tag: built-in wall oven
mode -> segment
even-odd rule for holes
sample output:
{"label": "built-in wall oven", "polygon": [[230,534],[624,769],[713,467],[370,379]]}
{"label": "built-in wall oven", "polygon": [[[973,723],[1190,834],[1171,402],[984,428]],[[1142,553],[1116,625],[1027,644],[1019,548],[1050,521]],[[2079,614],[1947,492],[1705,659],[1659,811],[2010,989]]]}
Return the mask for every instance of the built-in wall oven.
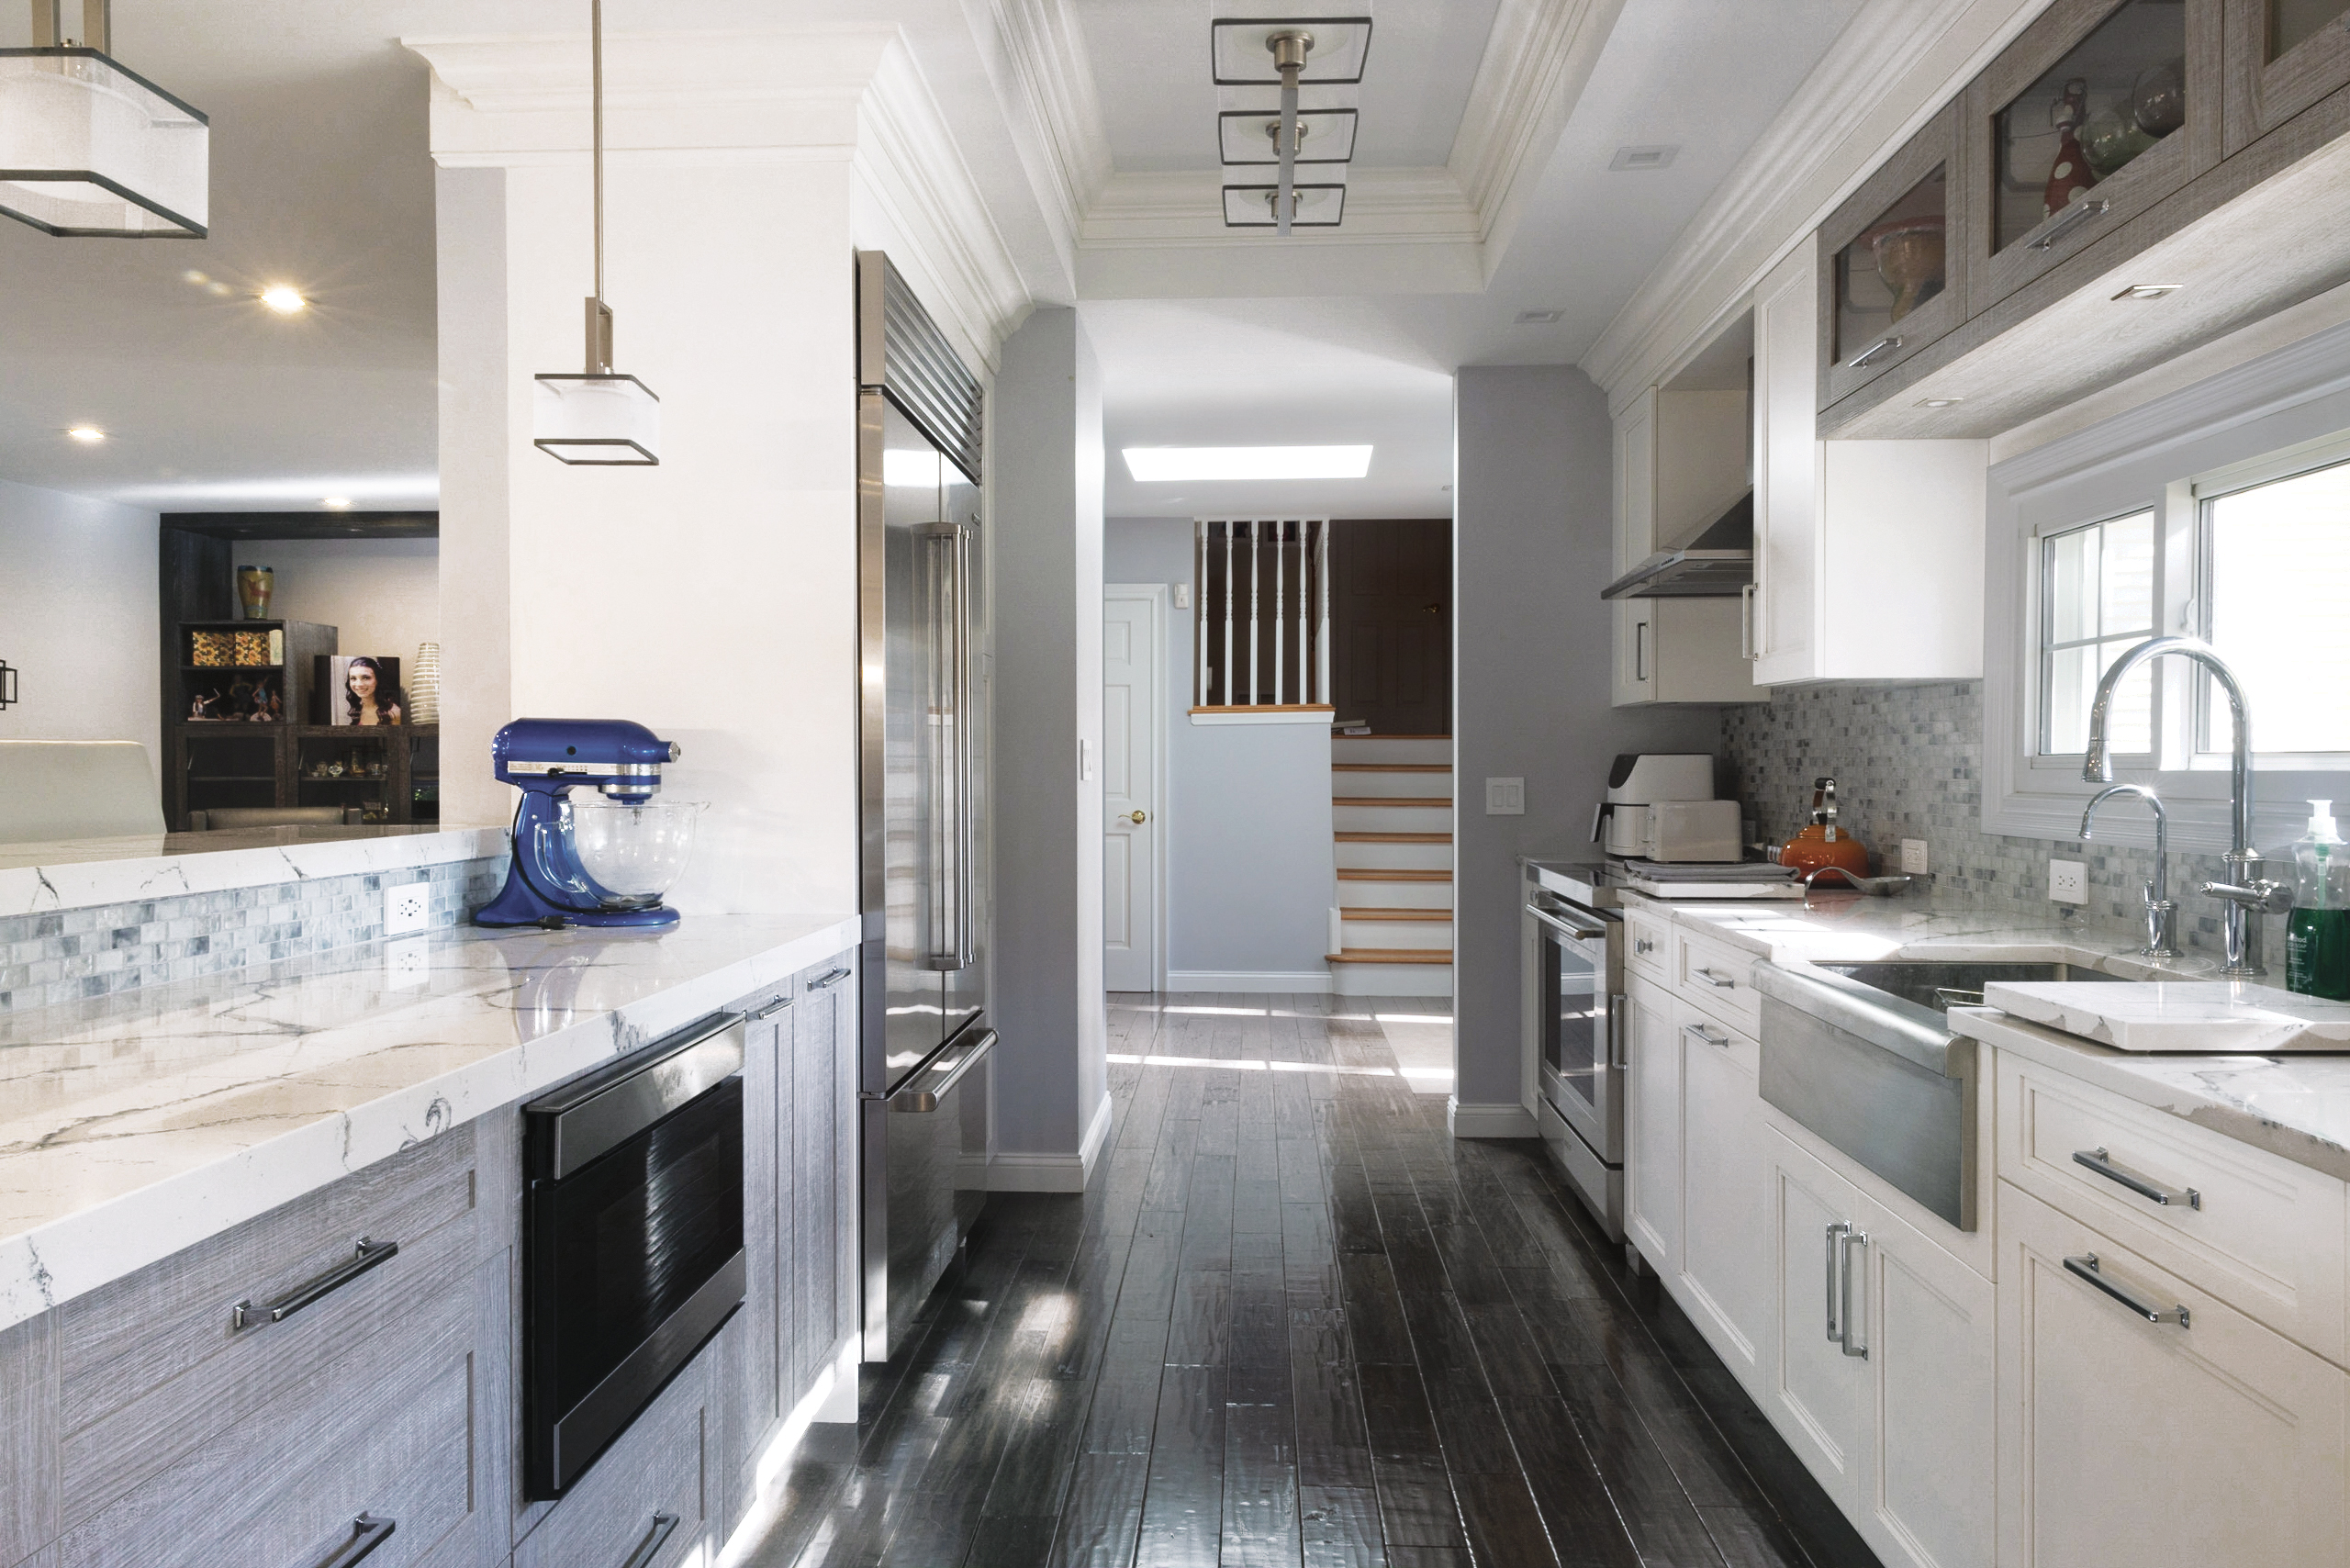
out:
{"label": "built-in wall oven", "polygon": [[1539,1125],[1550,1153],[1613,1241],[1623,1235],[1626,1072],[1621,918],[1593,885],[1550,868],[1528,865],[1523,913],[1523,960],[1526,966],[1527,1033],[1535,1060]]}
{"label": "built-in wall oven", "polygon": [[745,1022],[740,1014],[720,1013],[524,1105],[523,1437],[526,1495],[535,1501],[562,1495],[738,1307],[745,1294],[743,1081]]}

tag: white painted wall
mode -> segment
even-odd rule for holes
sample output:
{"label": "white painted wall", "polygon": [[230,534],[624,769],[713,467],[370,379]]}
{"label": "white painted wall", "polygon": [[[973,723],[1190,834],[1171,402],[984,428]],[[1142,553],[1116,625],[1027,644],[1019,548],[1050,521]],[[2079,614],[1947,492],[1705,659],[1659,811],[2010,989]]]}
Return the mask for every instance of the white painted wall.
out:
{"label": "white painted wall", "polygon": [[[1591,858],[1590,821],[1613,756],[1622,751],[1716,751],[1719,710],[1711,706],[1618,710],[1610,707],[1610,619],[1597,594],[1612,576],[1612,428],[1605,397],[1580,369],[1567,366],[1464,367],[1457,376],[1454,682],[1456,784],[1456,1102],[1465,1107],[1518,1105],[1521,1080],[1518,966],[1521,896],[1517,857]],[[1484,778],[1524,778],[1526,815],[1483,815]]]}
{"label": "white painted wall", "polygon": [[341,653],[397,656],[402,662],[403,679],[411,668],[420,643],[439,640],[439,546],[437,539],[236,541],[237,562],[274,568],[273,611],[282,617],[337,626]]}
{"label": "white painted wall", "polygon": [[0,658],[17,669],[20,702],[0,712],[0,739],[137,740],[148,748],[151,764],[160,767],[157,513],[0,480]]}
{"label": "white painted wall", "polygon": [[[1167,834],[1169,984],[1228,990],[1222,982],[1183,980],[1184,975],[1261,975],[1288,977],[1286,989],[1313,990],[1299,975],[1326,983],[1327,920],[1335,886],[1330,740],[1326,725],[1196,726],[1192,723],[1194,609],[1172,611],[1165,653],[1169,798],[1162,819]],[[1181,519],[1121,518],[1108,523],[1104,575],[1112,582],[1192,582],[1192,523]]]}

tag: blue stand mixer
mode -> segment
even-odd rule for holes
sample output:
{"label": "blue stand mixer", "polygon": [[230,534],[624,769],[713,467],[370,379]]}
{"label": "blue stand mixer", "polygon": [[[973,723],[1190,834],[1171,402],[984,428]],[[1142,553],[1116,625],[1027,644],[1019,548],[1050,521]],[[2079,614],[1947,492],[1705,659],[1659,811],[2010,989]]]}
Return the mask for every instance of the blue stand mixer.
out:
{"label": "blue stand mixer", "polygon": [[[608,720],[520,719],[501,728],[492,745],[496,778],[523,791],[513,826],[512,857],[505,887],[474,919],[483,926],[660,928],[674,925],[680,916],[660,900],[681,872],[690,851],[699,804],[649,803],[659,789],[662,766],[678,759],[681,748],[632,722]],[[572,791],[591,786],[597,795],[574,801]]]}

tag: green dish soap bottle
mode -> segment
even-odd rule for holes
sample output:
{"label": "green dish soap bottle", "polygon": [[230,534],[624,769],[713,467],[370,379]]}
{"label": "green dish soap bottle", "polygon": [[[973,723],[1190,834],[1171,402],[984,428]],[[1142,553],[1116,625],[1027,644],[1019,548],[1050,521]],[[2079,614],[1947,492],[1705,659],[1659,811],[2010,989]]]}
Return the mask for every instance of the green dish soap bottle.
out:
{"label": "green dish soap bottle", "polygon": [[2293,846],[2296,889],[2287,935],[2288,990],[2326,999],[2350,1000],[2350,851],[2337,833],[2330,801],[2311,800],[2307,835]]}

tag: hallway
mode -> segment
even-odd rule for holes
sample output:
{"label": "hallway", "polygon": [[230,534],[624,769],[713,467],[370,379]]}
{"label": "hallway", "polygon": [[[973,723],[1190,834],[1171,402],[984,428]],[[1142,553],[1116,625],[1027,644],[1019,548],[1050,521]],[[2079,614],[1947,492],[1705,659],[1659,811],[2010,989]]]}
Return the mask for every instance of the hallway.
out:
{"label": "hallway", "polygon": [[[1110,1002],[1113,1138],[1083,1197],[997,1195],[959,1278],[950,1276],[897,1361],[867,1369],[858,1427],[814,1428],[774,1495],[776,1518],[741,1562],[765,1567],[1297,1564],[1301,1568],[1465,1568],[1465,1564],[1863,1568],[1874,1561],[1673,1306],[1628,1276],[1531,1144],[1450,1140],[1441,1094],[1412,1092],[1380,1022],[1348,997],[1123,996]],[[1382,1000],[1406,1019],[1445,1009]]]}

